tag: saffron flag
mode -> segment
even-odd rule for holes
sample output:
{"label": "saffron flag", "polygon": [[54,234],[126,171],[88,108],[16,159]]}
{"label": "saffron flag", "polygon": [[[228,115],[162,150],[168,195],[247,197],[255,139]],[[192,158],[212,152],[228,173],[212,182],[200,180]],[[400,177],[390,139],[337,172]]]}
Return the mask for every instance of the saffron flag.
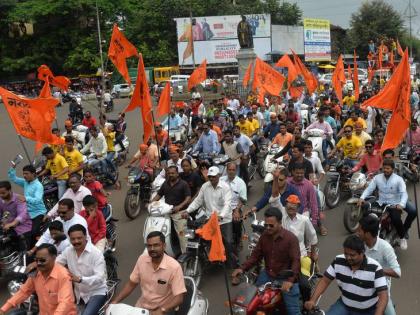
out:
{"label": "saffron flag", "polygon": [[297,78],[298,74],[298,72],[295,66],[290,58],[286,53],[283,57],[280,58],[276,64],[277,67],[283,67],[288,69],[288,72],[287,77],[289,85]]}
{"label": "saffron flag", "polygon": [[58,104],[58,100],[54,98],[41,98],[31,99],[19,96],[5,89],[0,87],[0,94],[7,111],[18,134],[26,138],[43,143],[54,144],[64,144],[64,140],[51,133],[51,125],[55,118],[55,114],[54,107]]}
{"label": "saffron flag", "polygon": [[193,52],[193,36],[192,25],[190,24],[182,35],[181,36],[180,35],[179,42],[183,42],[187,41],[187,45],[183,53],[183,64],[188,57],[192,56]]}
{"label": "saffron flag", "polygon": [[394,58],[394,54],[393,50],[391,50],[390,55],[390,63],[393,68],[395,65]]}
{"label": "saffron flag", "polygon": [[67,91],[71,82],[70,83],[70,79],[64,76],[54,76],[52,72],[49,68],[49,67],[45,65],[41,65],[37,70],[38,70],[38,79],[45,82],[42,89],[40,93],[40,97],[45,98],[51,97],[50,85],[57,86],[60,90]]}
{"label": "saffron flag", "polygon": [[359,84],[358,71],[358,67],[356,55],[356,51],[354,49],[354,58],[353,75],[353,79],[354,93],[356,101],[358,101],[359,97],[360,89]]}
{"label": "saffron flag", "polygon": [[127,83],[131,85],[131,82],[126,62],[126,59],[133,56],[137,56],[138,54],[136,47],[130,42],[127,39],[122,32],[121,32],[116,24],[114,24],[108,52],[108,56]]}
{"label": "saffron flag", "polygon": [[368,84],[371,84],[371,82],[373,78],[374,74],[374,69],[373,71],[372,67],[368,67]]}
{"label": "saffron flag", "polygon": [[397,53],[402,57],[404,56],[404,52],[401,46],[400,45],[399,40],[397,40]]}
{"label": "saffron flag", "polygon": [[171,83],[167,82],[160,96],[158,105],[157,110],[157,117],[159,117],[170,113],[170,107],[171,101],[170,88],[171,90],[170,84]]}
{"label": "saffron flag", "polygon": [[334,70],[331,81],[336,94],[338,99],[339,99],[340,104],[342,104],[342,90],[343,86],[346,82],[344,67],[343,58],[342,60],[342,55],[340,55],[335,69]]}
{"label": "saffron flag", "polygon": [[254,63],[250,62],[245,73],[243,80],[243,87],[247,87],[251,78],[251,76],[252,64]]}
{"label": "saffron flag", "polygon": [[255,90],[262,87],[269,94],[278,96],[279,95],[285,81],[285,77],[269,65],[257,57],[255,62],[254,75],[253,86],[253,90]]}
{"label": "saffron flag", "polygon": [[312,72],[307,69],[296,53],[292,50],[292,51],[294,58],[294,63],[297,70],[303,77],[305,81],[305,84],[310,95],[314,93],[318,86],[318,84],[317,80],[315,76]]}
{"label": "saffron flag", "polygon": [[206,69],[207,62],[205,58],[204,60],[200,65],[200,66],[195,69],[188,80],[188,90],[190,90],[195,86],[206,80],[207,76]]}
{"label": "saffron flag", "polygon": [[216,212],[213,212],[209,219],[207,223],[202,226],[202,228],[196,230],[196,233],[202,238],[206,240],[211,241],[211,245],[210,250],[208,255],[209,261],[213,262],[216,261],[222,261],[222,262],[226,261],[225,249],[223,242],[220,228]]}
{"label": "saffron flag", "polygon": [[410,98],[410,70],[408,54],[408,50],[406,50],[400,63],[390,79],[382,90],[376,95],[365,101],[362,105],[362,107],[372,106],[392,111],[392,115],[386,130],[386,134],[382,144],[381,151],[391,148],[392,149],[396,148],[402,140],[410,124],[411,117],[409,100]]}
{"label": "saffron flag", "polygon": [[303,86],[299,86],[295,87],[291,86],[289,89],[290,96],[293,98],[300,98],[303,93],[304,88]]}
{"label": "saffron flag", "polygon": [[144,131],[143,134],[143,143],[146,143],[153,134],[154,129],[153,127],[152,106],[152,102],[147,81],[142,55],[139,53],[138,70],[136,84],[133,94],[129,104],[123,112],[128,112],[133,110],[138,107],[141,109],[142,118]]}
{"label": "saffron flag", "polygon": [[379,69],[382,69],[383,56],[383,52],[384,48],[382,43],[378,48],[378,65]]}

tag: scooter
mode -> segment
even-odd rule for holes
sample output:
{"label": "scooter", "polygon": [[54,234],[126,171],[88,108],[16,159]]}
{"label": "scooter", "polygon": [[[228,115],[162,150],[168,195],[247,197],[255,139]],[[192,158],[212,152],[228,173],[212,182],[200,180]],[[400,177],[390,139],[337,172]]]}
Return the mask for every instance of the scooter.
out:
{"label": "scooter", "polygon": [[[322,146],[323,141],[324,137],[324,131],[320,129],[312,129],[308,130],[305,130],[303,137],[306,139],[312,141],[313,151],[317,153],[320,159],[322,163],[326,158],[323,153]],[[334,140],[332,138],[330,141],[334,144]]]}
{"label": "scooter", "polygon": [[[197,287],[193,279],[190,277],[185,276],[184,278],[187,291],[184,296],[183,302],[180,306],[176,313],[178,315],[206,315],[208,312],[208,308],[209,304],[207,298],[205,298],[201,292]],[[150,311],[146,309],[135,307],[125,304],[112,304],[108,306],[105,315],[151,315]]]}
{"label": "scooter", "polygon": [[277,167],[278,163],[276,163],[279,162],[283,161],[283,157],[279,157],[276,161],[273,161],[273,157],[282,150],[282,147],[280,147],[276,144],[273,144],[269,149],[268,153],[266,156],[264,163],[264,168],[263,172],[264,178],[264,182],[267,183],[271,182],[273,178],[271,172]]}

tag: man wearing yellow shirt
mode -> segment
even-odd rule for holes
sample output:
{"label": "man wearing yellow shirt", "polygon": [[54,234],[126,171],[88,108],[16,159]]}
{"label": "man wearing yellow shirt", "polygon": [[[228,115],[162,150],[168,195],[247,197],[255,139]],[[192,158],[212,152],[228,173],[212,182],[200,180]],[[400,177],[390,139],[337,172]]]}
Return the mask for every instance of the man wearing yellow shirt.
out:
{"label": "man wearing yellow shirt", "polygon": [[57,184],[58,188],[58,198],[60,199],[66,190],[67,188],[68,171],[69,169],[68,164],[63,156],[58,153],[55,153],[51,147],[46,147],[42,150],[42,154],[47,160],[45,168],[38,176],[45,176],[48,172],[51,174],[51,178],[56,179]]}
{"label": "man wearing yellow shirt", "polygon": [[[354,129],[357,122],[361,123],[363,130],[366,130],[367,128],[367,124],[365,120],[363,118],[359,117],[359,112],[357,111],[351,111],[350,114],[350,118],[347,119],[343,127],[350,126]],[[338,136],[341,136],[343,133],[344,127],[338,134]]]}
{"label": "man wearing yellow shirt", "polygon": [[252,137],[256,135],[260,127],[260,125],[257,118],[256,120],[252,112],[248,112],[247,115],[247,121],[249,121],[250,122],[252,126],[252,130],[253,130],[251,135]]}
{"label": "man wearing yellow shirt", "polygon": [[344,135],[337,144],[335,148],[333,149],[329,155],[329,159],[330,158],[335,155],[336,151],[342,152],[344,157],[344,163],[348,166],[353,167],[359,162],[358,160],[362,151],[362,143],[359,137],[353,134],[353,126],[344,126]]}
{"label": "man wearing yellow shirt", "polygon": [[352,95],[352,91],[350,89],[347,93],[347,94],[343,99],[343,104],[344,109],[350,109],[354,104],[356,100],[354,95]]}
{"label": "man wearing yellow shirt", "polygon": [[239,115],[238,118],[239,121],[236,124],[240,129],[241,132],[249,137],[251,137],[254,132],[254,128],[252,123],[245,119],[244,115]]}
{"label": "man wearing yellow shirt", "polygon": [[107,154],[106,158],[102,161],[104,170],[111,169],[113,172],[116,171],[116,168],[113,162],[113,161],[115,154],[115,149],[114,145],[115,137],[115,133],[113,124],[107,123],[103,126],[102,131],[104,136],[106,140],[107,146]]}
{"label": "man wearing yellow shirt", "polygon": [[69,175],[73,174],[74,173],[79,173],[82,177],[83,175],[83,169],[84,165],[83,156],[79,151],[74,148],[74,138],[71,136],[66,136],[65,139],[64,157],[69,167]]}

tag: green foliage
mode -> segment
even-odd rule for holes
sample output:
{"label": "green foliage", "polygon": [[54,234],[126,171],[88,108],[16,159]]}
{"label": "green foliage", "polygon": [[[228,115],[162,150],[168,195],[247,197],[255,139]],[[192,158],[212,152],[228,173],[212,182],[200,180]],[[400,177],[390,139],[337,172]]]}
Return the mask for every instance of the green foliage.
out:
{"label": "green foliage", "polygon": [[367,57],[368,49],[368,44],[369,40],[377,41],[382,38],[401,38],[406,34],[406,30],[404,28],[404,22],[401,16],[390,4],[386,3],[382,0],[372,0],[374,1],[364,2],[357,12],[352,15],[350,23],[349,39],[352,45],[363,58]]}

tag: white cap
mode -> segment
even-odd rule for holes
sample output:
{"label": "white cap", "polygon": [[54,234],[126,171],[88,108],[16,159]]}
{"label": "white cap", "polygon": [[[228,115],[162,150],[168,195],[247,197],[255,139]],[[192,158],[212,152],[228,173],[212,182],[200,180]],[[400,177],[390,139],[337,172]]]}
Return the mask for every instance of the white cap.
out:
{"label": "white cap", "polygon": [[209,168],[208,172],[208,176],[214,176],[219,175],[219,168],[217,166],[213,166]]}

